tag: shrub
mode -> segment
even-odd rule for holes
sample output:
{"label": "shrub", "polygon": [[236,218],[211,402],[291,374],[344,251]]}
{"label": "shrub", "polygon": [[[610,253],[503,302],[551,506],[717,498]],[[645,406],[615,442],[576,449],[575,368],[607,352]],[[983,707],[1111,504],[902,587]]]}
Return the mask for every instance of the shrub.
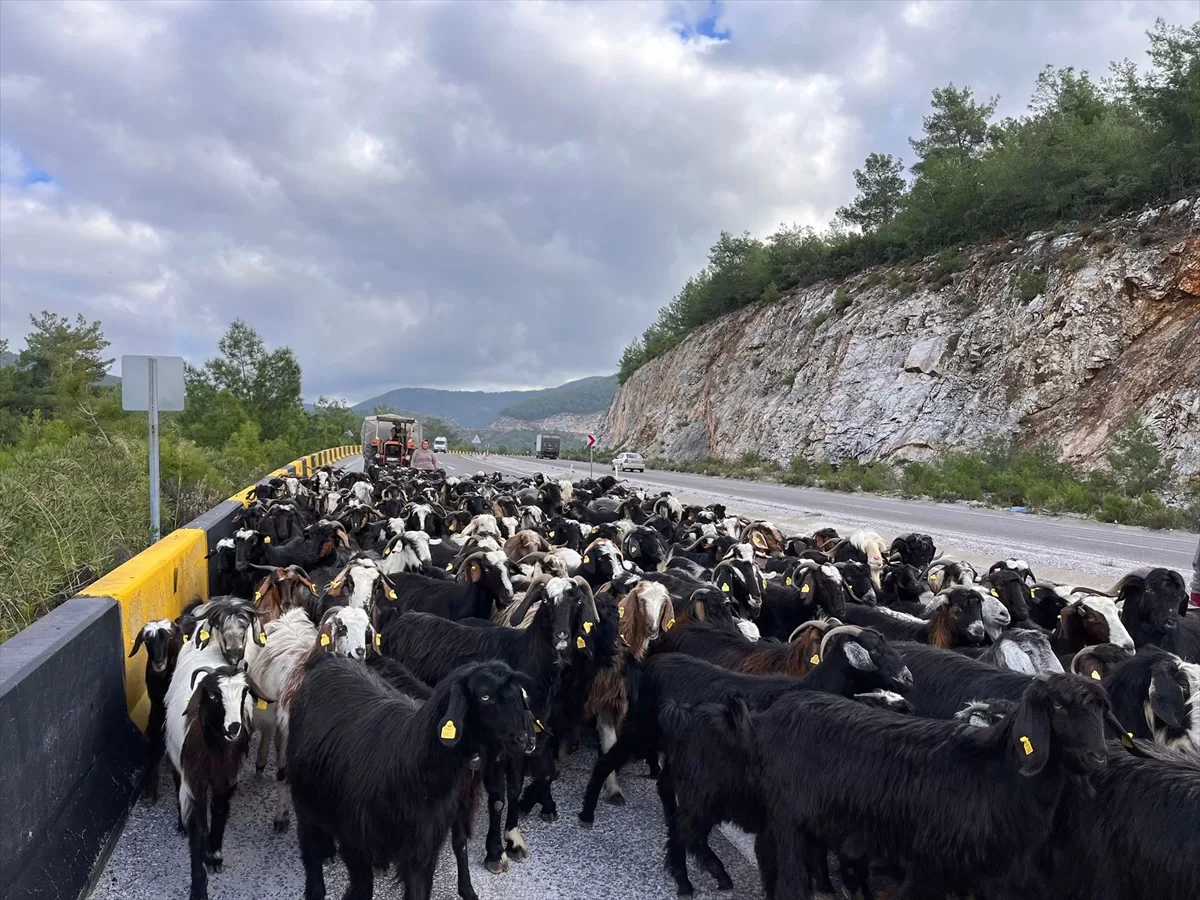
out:
{"label": "shrub", "polygon": [[1017,282],[1017,292],[1019,300],[1024,303],[1028,303],[1044,292],[1047,282],[1045,274],[1037,271],[1026,271],[1019,276]]}
{"label": "shrub", "polygon": [[795,372],[786,376],[782,379],[782,383],[786,389],[790,391],[794,386],[797,376]]}
{"label": "shrub", "polygon": [[839,288],[834,295],[832,303],[832,307],[835,314],[840,315],[853,304],[853,299],[849,293],[843,288]]}

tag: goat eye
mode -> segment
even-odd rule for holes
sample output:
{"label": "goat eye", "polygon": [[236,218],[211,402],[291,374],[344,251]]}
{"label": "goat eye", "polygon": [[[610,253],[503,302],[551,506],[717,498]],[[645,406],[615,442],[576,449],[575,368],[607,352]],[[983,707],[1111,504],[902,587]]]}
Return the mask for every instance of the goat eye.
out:
{"label": "goat eye", "polygon": [[1053,702],[1052,704],[1054,709],[1058,710],[1062,710],[1063,708],[1062,704],[1061,704],[1057,702]]}
{"label": "goat eye", "polygon": [[490,700],[490,699],[489,695],[480,695],[479,699],[485,702]]}

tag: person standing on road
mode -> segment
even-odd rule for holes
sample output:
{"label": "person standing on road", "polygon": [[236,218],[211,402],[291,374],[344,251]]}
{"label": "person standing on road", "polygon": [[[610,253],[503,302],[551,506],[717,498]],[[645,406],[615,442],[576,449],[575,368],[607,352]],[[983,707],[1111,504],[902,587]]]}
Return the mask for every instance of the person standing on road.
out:
{"label": "person standing on road", "polygon": [[432,451],[428,440],[422,440],[420,449],[413,451],[410,464],[412,468],[424,471],[436,471],[438,468],[436,458]]}
{"label": "person standing on road", "polygon": [[1191,585],[1190,601],[1193,607],[1200,608],[1200,542],[1198,542],[1197,551],[1193,563],[1193,571]]}

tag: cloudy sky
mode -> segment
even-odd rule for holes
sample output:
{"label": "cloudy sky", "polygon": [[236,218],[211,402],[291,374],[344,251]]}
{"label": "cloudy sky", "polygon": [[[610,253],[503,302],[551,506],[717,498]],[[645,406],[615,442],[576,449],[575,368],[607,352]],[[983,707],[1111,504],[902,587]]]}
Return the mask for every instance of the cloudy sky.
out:
{"label": "cloudy sky", "polygon": [[234,316],[243,316],[273,343],[293,346],[304,369],[305,395],[334,394],[358,400],[398,385],[474,388],[536,387],[613,371],[622,348],[701,264],[720,229],[766,234],[782,221],[823,226],[853,194],[852,170],[871,149],[910,155],[905,138],[918,132],[932,88],[952,80],[1001,97],[1001,114],[1021,114],[1043,64],[1074,65],[1102,75],[1113,58],[1144,60],[1145,33],[1158,15],[1181,25],[1196,19],[1196,2],[839,2],[387,3],[58,3],[14,0],[0,4],[0,332],[19,350],[29,313],[45,309],[102,320],[114,353],[174,352],[200,362]]}

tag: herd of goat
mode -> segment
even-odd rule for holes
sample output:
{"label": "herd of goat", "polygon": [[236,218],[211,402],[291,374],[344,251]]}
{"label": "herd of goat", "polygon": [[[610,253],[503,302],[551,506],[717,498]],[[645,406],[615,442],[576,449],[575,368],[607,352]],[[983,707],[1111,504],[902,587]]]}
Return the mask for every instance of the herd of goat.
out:
{"label": "herd of goat", "polygon": [[207,872],[221,869],[223,834],[243,763],[257,731],[260,774],[274,745],[279,791],[273,826],[283,832],[294,812],[308,900],[325,898],[323,863],[339,855],[349,876],[345,898],[370,898],[376,869],[393,868],[409,900],[428,899],[441,844],[449,832],[462,900],[474,900],[467,846],[480,796],[487,794],[486,868],[496,874],[531,852],[519,825],[522,813],[556,819],[556,772],[594,722],[600,749],[577,818],[592,825],[600,796],[624,804],[617,772],[628,762],[644,759],[656,781],[665,821],[667,869],[681,895],[690,895],[689,855],[725,890],[732,880],[708,841],[715,825],[731,822],[752,836],[764,893],[779,900],[832,890],[832,860],[848,896],[870,899],[880,873],[901,883],[897,898],[1182,899],[1200,894],[1200,609],[1190,611],[1182,577],[1167,568],[1130,572],[1109,593],[1039,581],[1023,560],[1001,560],[984,572],[938,554],[929,535],[905,534],[888,543],[872,531],[786,535],[772,525],[634,489],[610,476],[576,482],[375,470],[359,473],[323,468],[312,476],[266,481],[238,517],[235,533],[215,547],[213,599],[143,628],[130,655],[145,646],[150,707],[146,793],[153,802],[164,753],[178,787],[179,827],[189,838],[192,900],[207,898]]}

